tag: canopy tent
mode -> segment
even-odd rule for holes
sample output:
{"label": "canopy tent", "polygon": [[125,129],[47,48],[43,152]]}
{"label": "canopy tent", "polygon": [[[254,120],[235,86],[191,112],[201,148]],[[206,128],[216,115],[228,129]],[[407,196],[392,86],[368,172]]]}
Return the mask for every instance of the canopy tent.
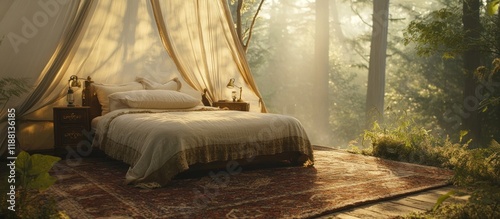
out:
{"label": "canopy tent", "polygon": [[[2,133],[7,133],[7,109],[13,108],[17,117],[16,136],[22,150],[41,150],[53,148],[52,107],[66,105],[66,93],[70,76],[75,75],[81,78],[91,77],[97,83],[116,84],[134,81],[137,76],[151,79],[160,82],[166,82],[174,77],[179,77],[183,85],[182,91],[189,92],[206,90],[213,101],[229,98],[231,91],[225,87],[230,78],[236,78],[236,83],[244,87],[243,99],[250,102],[252,111],[267,112],[252,76],[242,48],[237,39],[226,0],[149,0],[115,0],[111,1],[99,0],[1,0],[0,5],[0,65],[3,69],[0,78],[26,78],[31,89],[20,97],[9,99],[0,113]],[[2,144],[2,154],[7,150],[7,134],[0,137]],[[81,89],[75,93],[78,98],[81,94]]]}

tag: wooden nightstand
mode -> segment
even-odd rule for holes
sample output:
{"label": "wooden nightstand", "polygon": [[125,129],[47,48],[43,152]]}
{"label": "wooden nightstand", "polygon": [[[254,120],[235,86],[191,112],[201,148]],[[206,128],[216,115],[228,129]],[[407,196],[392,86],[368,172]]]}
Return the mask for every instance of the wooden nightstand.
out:
{"label": "wooden nightstand", "polygon": [[54,107],[53,110],[54,134],[54,147],[56,154],[63,156],[69,153],[77,151],[77,147],[79,144],[84,143],[87,145],[92,143],[92,139],[88,139],[90,135],[90,130],[91,130],[89,117],[90,111],[90,107],[86,106],[82,106],[80,107]]}
{"label": "wooden nightstand", "polygon": [[230,110],[249,111],[250,105],[248,102],[234,102],[230,101],[224,102],[218,101],[220,102],[214,102],[213,105],[215,107],[223,108],[227,108]]}

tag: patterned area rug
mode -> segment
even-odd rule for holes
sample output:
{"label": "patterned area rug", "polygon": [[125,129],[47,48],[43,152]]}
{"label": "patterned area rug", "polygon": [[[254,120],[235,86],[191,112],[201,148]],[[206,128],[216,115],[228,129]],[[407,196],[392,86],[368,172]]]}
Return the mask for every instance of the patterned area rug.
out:
{"label": "patterned area rug", "polygon": [[65,211],[71,218],[95,218],[99,217],[124,218],[310,218],[365,203],[445,185],[452,174],[449,170],[390,161],[328,149],[315,149],[315,167],[282,167],[246,170],[244,167],[242,172],[229,171],[233,174],[221,170],[195,177],[185,177],[174,179],[169,186],[157,189],[144,189],[122,184],[127,168],[123,163],[105,158],[86,158],[79,161],[61,161],[52,174],[60,180],[49,189],[48,193],[54,195],[60,209]]}

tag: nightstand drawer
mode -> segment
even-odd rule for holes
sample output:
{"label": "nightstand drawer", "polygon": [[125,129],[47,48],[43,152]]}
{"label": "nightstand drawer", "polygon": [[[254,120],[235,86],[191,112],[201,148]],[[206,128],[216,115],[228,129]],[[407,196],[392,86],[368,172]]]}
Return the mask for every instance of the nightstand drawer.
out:
{"label": "nightstand drawer", "polygon": [[60,123],[77,123],[79,124],[87,122],[89,120],[87,111],[84,109],[80,109],[60,110],[60,111],[56,108],[53,110],[57,112],[55,113],[58,113],[58,118]]}
{"label": "nightstand drawer", "polygon": [[250,105],[249,103],[245,102],[214,102],[213,105],[215,107],[223,108],[227,108],[230,110],[248,111],[249,111]]}
{"label": "nightstand drawer", "polygon": [[86,127],[82,126],[61,126],[60,129],[60,145],[62,146],[73,145],[77,145],[80,141],[85,140],[85,136],[84,133],[85,129],[88,133],[89,130],[86,130]]}

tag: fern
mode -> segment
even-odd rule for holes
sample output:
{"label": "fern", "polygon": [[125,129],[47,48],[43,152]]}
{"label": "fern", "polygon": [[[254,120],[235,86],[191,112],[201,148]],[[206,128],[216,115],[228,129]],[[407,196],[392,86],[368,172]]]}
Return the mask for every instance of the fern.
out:
{"label": "fern", "polygon": [[27,78],[17,78],[7,77],[3,78],[0,78],[0,103],[2,112],[6,104],[10,99],[12,97],[19,97],[23,94],[29,91],[30,87],[28,86],[28,82],[29,82]]}
{"label": "fern", "polygon": [[437,201],[432,210],[432,211],[436,211],[443,203],[444,201],[453,196],[453,195],[457,192],[453,190],[451,191],[450,191],[443,195],[439,197]]}

